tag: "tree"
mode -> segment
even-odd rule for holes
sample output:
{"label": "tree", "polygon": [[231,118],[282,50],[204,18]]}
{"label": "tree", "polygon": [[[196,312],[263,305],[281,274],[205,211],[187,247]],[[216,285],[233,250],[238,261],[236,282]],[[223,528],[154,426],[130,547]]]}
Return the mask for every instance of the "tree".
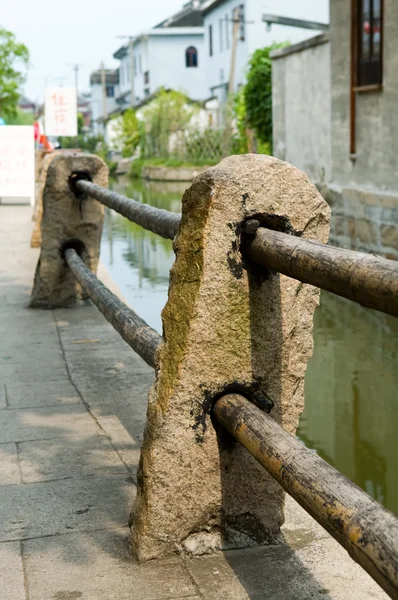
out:
{"label": "tree", "polygon": [[179,140],[184,136],[185,131],[193,116],[198,110],[198,106],[189,102],[188,98],[182,93],[177,91],[161,89],[154,100],[146,107],[142,110],[144,125],[144,131],[141,137],[141,153],[144,158],[170,158],[170,153],[177,150]]}
{"label": "tree", "polygon": [[122,116],[118,117],[116,122],[115,129],[116,137],[115,141],[121,148],[123,157],[129,157],[133,156],[140,142],[141,130],[135,111],[132,109],[127,109]]}
{"label": "tree", "polygon": [[288,43],[280,43],[256,50],[252,56],[249,63],[249,70],[247,76],[247,82],[244,89],[244,99],[246,107],[247,120],[249,125],[255,132],[259,140],[264,143],[272,144],[272,61],[269,54],[274,50],[288,45]]}
{"label": "tree", "polygon": [[17,113],[17,106],[20,94],[19,91],[21,86],[25,80],[25,75],[20,69],[28,66],[29,56],[28,48],[24,44],[18,43],[14,34],[1,27],[0,28],[0,115],[4,117],[15,117]]}

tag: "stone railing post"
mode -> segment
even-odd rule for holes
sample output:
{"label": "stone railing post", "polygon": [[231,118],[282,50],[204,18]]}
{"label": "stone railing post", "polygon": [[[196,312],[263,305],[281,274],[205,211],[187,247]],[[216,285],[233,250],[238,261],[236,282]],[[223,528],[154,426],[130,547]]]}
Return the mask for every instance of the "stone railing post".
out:
{"label": "stone railing post", "polygon": [[43,196],[43,213],[41,221],[41,250],[35,276],[30,305],[34,308],[53,308],[73,306],[77,301],[87,299],[85,294],[68,268],[63,258],[63,250],[68,243],[72,243],[92,271],[96,272],[99,256],[104,214],[104,206],[95,200],[84,196],[77,198],[72,190],[73,182],[72,173],[80,173],[95,183],[104,187],[108,186],[108,166],[96,155],[66,153],[55,156],[46,156],[44,161],[48,160]]}
{"label": "stone railing post", "polygon": [[132,545],[135,556],[142,561],[177,551],[198,554],[216,549],[250,546],[280,540],[284,497],[282,489],[252,457],[224,431],[212,424],[211,409],[216,399],[225,392],[237,391],[266,411],[291,433],[295,432],[304,403],[304,373],[313,348],[312,331],[313,314],[318,302],[319,290],[279,274],[265,272],[243,258],[240,249],[242,226],[245,220],[254,217],[266,226],[323,242],[328,240],[330,209],[305,175],[291,165],[270,157],[255,155],[230,157],[198,176],[184,196],[181,227],[175,242],[176,259],[171,272],[168,301],[163,313],[163,342],[159,350],[156,382],[150,393],[147,420],[138,477],[138,491],[132,514]]}
{"label": "stone railing post", "polygon": [[31,246],[32,248],[41,246],[41,225],[43,210],[43,197],[44,189],[47,177],[47,172],[50,164],[54,158],[60,154],[68,154],[78,152],[81,150],[55,150],[51,151],[45,150],[36,150],[35,157],[35,201],[33,215],[33,222],[34,222],[31,239]]}

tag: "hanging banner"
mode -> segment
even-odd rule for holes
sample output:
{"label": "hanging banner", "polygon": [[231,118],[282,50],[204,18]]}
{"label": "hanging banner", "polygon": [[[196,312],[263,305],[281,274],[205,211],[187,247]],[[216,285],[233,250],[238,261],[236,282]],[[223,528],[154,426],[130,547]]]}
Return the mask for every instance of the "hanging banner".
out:
{"label": "hanging banner", "polygon": [[34,134],[34,130],[33,126],[6,126],[0,127],[0,201],[7,201],[7,198],[17,198],[21,200],[29,201],[32,205],[34,204],[35,182],[35,173]]}
{"label": "hanging banner", "polygon": [[45,96],[45,132],[46,136],[69,136],[73,137],[77,136],[77,93],[75,88],[47,88]]}

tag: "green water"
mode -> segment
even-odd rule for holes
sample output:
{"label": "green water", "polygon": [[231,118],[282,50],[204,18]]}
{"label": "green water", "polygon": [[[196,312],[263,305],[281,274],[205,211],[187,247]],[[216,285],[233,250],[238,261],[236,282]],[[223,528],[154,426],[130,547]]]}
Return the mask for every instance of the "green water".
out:
{"label": "green water", "polygon": [[[322,291],[320,306],[315,313],[314,334],[314,355],[308,366],[305,385],[305,410],[301,419],[298,435],[308,447],[315,449],[324,459],[337,468],[384,505],[398,514],[398,371],[398,320],[361,307]],[[142,317],[154,328],[161,330],[160,313],[167,299],[169,271],[174,259],[171,242],[144,230],[109,210],[106,217],[101,254],[102,260],[125,297]],[[180,199],[186,185],[161,182],[127,182],[120,180],[112,186],[122,193],[146,203],[175,212],[180,212]]]}

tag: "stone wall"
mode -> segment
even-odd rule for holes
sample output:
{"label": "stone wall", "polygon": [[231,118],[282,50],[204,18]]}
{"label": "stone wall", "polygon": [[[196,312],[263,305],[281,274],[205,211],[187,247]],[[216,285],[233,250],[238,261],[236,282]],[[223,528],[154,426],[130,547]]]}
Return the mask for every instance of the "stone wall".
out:
{"label": "stone wall", "polygon": [[327,33],[274,52],[272,56],[273,60],[273,113],[274,155],[293,164],[304,171],[315,181],[329,181],[331,173],[331,158],[330,154],[331,140],[330,120],[331,112],[330,69],[330,49]]}
{"label": "stone wall", "polygon": [[394,0],[385,0],[384,7],[383,88],[377,91],[356,93],[356,153],[355,160],[350,159],[350,29],[351,18],[350,3],[345,0],[332,0],[331,5],[331,19],[330,32],[331,54],[332,100],[332,180],[341,186],[378,189],[381,193],[388,191],[398,195],[398,179],[396,161],[398,153],[398,121],[397,117],[398,97],[398,53],[396,47],[396,42],[398,35],[398,3]]}
{"label": "stone wall", "polygon": [[398,260],[398,196],[387,193],[383,194],[373,191],[368,191],[352,188],[339,188],[322,184],[317,187],[332,209],[330,239],[330,244],[345,248],[379,255],[394,260]]}
{"label": "stone wall", "polygon": [[308,173],[332,208],[331,244],[366,252],[371,252],[393,259],[398,259],[398,177],[396,163],[398,152],[398,120],[396,116],[398,104],[398,54],[394,46],[398,31],[398,4],[393,0],[385,0],[383,88],[375,91],[357,92],[356,97],[356,155],[350,157],[350,108],[351,22],[350,3],[345,0],[334,0],[331,4],[331,21],[329,33],[314,37],[304,42],[273,53],[273,90],[274,152],[276,156],[288,161]]}

